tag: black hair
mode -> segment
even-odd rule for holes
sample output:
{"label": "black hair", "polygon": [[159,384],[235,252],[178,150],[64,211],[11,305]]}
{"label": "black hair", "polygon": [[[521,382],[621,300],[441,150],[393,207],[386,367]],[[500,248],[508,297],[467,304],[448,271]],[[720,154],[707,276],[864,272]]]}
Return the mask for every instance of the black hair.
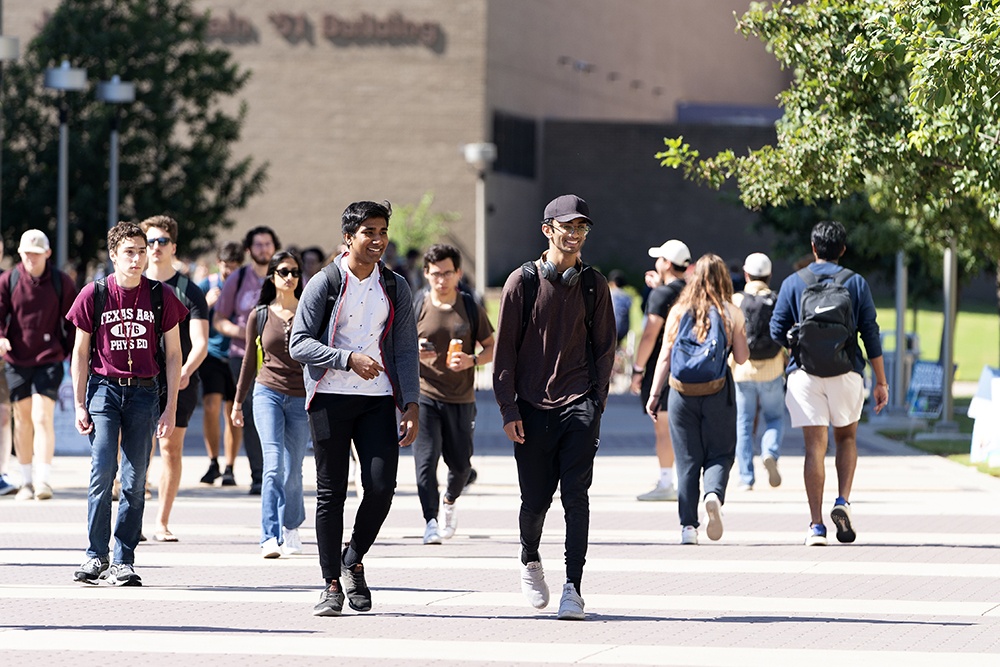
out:
{"label": "black hair", "polygon": [[226,262],[230,262],[242,264],[245,258],[245,254],[246,250],[242,244],[234,241],[231,241],[224,244],[220,249],[217,257],[219,261]]}
{"label": "black hair", "polygon": [[304,259],[307,254],[312,254],[316,256],[318,262],[322,263],[326,257],[325,253],[320,247],[316,246],[311,246],[304,249],[300,251],[300,256]]}
{"label": "black hair", "polygon": [[391,204],[386,200],[381,203],[370,201],[354,202],[346,208],[342,216],[342,234],[353,236],[364,221],[370,218],[381,218],[389,222],[392,212]]}
{"label": "black hair", "polygon": [[300,298],[303,288],[303,282],[301,274],[302,268],[302,262],[298,254],[293,251],[286,250],[276,252],[269,262],[265,279],[261,289],[257,305],[268,305],[276,298],[277,294],[274,282],[274,274],[277,267],[285,260],[291,259],[295,262],[300,274],[294,292],[296,299]]}
{"label": "black hair", "polygon": [[243,245],[245,250],[249,250],[252,245],[254,236],[261,234],[269,234],[271,237],[276,251],[281,250],[281,244],[274,230],[267,226],[258,226],[249,230],[244,237]]}
{"label": "black hair", "polygon": [[816,257],[821,260],[836,261],[841,257],[846,246],[846,230],[841,223],[834,221],[821,221],[814,226],[811,233],[811,242],[815,249]]}
{"label": "black hair", "polygon": [[619,269],[613,269],[608,274],[607,278],[609,283],[614,283],[617,287],[622,288],[627,285],[627,281],[625,277],[624,272]]}
{"label": "black hair", "polygon": [[434,244],[428,248],[423,257],[424,267],[425,272],[431,264],[439,262],[445,259],[452,259],[455,270],[460,269],[461,263],[461,255],[456,247],[446,244]]}

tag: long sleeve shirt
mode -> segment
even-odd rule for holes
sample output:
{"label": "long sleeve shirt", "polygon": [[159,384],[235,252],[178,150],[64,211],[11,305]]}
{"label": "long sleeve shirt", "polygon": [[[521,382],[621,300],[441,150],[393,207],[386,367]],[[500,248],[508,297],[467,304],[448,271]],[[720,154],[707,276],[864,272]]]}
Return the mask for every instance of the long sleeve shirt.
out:
{"label": "long sleeve shirt", "polygon": [[539,409],[551,409],[567,405],[593,390],[602,410],[607,400],[616,344],[616,329],[610,291],[605,277],[595,270],[596,288],[592,334],[593,354],[597,377],[596,386],[592,388],[587,356],[586,313],[581,280],[573,286],[540,278],[538,293],[523,340],[520,341],[524,291],[521,268],[517,268],[507,279],[502,294],[494,358],[494,392],[505,424],[522,419],[516,401],[522,400]]}
{"label": "long sleeve shirt", "polygon": [[22,262],[17,264],[18,280],[12,293],[10,289],[11,272],[4,273],[0,278],[0,336],[8,339],[11,345],[11,351],[3,357],[9,363],[19,366],[37,366],[63,362],[72,348],[75,337],[75,328],[64,320],[73,304],[77,293],[75,286],[68,276],[60,272],[58,275],[62,282],[62,299],[58,301],[53,282],[53,266],[50,260],[41,276],[34,278],[26,269]]}

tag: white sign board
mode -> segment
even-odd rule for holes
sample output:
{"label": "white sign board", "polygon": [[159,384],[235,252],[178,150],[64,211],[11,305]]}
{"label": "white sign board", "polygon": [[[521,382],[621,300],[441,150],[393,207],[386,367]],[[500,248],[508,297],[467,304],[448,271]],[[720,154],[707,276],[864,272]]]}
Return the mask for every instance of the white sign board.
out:
{"label": "white sign board", "polygon": [[1000,467],[1000,370],[986,366],[983,370],[976,393],[970,404],[968,415],[975,420],[974,424],[970,454],[970,461],[974,463],[986,463],[991,467]]}

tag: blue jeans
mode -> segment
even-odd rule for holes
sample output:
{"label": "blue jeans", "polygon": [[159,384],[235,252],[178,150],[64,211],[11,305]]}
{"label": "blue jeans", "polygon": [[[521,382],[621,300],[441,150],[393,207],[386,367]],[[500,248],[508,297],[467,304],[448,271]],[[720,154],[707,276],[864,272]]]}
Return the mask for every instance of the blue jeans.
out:
{"label": "blue jeans", "polygon": [[88,496],[88,528],[89,538],[88,557],[108,557],[111,534],[112,490],[118,467],[117,456],[120,438],[122,457],[121,491],[114,535],[116,540],[113,563],[134,563],[134,552],[141,535],[144,506],[145,482],[152,440],[160,413],[158,387],[123,386],[91,376],[87,389],[87,406],[94,428],[90,435],[92,465]]}
{"label": "blue jeans", "polygon": [[261,544],[273,537],[282,542],[282,526],[290,530],[298,528],[305,521],[302,466],[309,434],[308,417],[305,407],[305,397],[291,397],[256,382],[252,396],[256,430],[260,439],[263,455],[261,528]]}
{"label": "blue jeans", "polygon": [[784,377],[780,376],[774,380],[766,382],[736,382],[737,422],[737,438],[736,455],[738,471],[742,482],[752,486],[755,481],[753,462],[754,450],[754,425],[757,409],[760,408],[761,422],[764,426],[760,449],[762,456],[778,459],[784,432],[785,398]]}

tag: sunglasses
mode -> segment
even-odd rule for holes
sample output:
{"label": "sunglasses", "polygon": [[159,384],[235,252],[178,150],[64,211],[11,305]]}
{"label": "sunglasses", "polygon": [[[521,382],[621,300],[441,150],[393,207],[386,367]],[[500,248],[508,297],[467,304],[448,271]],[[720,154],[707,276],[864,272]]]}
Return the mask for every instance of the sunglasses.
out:
{"label": "sunglasses", "polygon": [[301,275],[301,271],[297,269],[280,268],[275,270],[276,274],[283,278],[287,278],[290,276],[298,279]]}
{"label": "sunglasses", "polygon": [[147,238],[147,245],[152,246],[157,245],[164,246],[172,242],[169,237],[163,236],[164,237],[151,238]]}

